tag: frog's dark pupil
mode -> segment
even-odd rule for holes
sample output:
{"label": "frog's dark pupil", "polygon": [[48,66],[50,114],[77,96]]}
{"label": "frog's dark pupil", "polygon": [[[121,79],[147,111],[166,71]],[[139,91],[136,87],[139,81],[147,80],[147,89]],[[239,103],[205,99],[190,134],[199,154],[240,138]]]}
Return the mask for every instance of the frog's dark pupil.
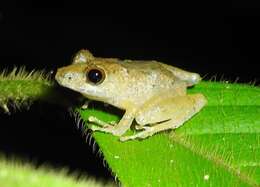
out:
{"label": "frog's dark pupil", "polygon": [[97,83],[101,81],[103,77],[101,76],[103,76],[101,71],[97,69],[93,69],[89,71],[87,75],[89,81],[91,81],[91,82],[96,84]]}

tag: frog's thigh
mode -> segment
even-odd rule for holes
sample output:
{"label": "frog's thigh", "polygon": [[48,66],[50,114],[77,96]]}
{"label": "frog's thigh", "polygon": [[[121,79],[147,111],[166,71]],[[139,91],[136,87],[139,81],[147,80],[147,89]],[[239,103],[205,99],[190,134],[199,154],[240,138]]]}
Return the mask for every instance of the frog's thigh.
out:
{"label": "frog's thigh", "polygon": [[205,97],[201,94],[196,94],[192,95],[187,95],[171,97],[156,100],[148,101],[150,103],[145,103],[139,110],[137,113],[136,118],[135,118],[137,123],[142,126],[149,124],[152,124],[172,119],[174,121],[178,121],[179,118],[182,118],[182,116],[185,116],[189,118],[196,113],[205,105],[207,101]]}
{"label": "frog's thigh", "polygon": [[161,102],[162,106],[158,106],[159,108],[155,110],[153,109],[149,110],[147,109],[143,109],[143,111],[150,112],[148,116],[145,113],[145,118],[140,119],[136,122],[141,122],[142,124],[140,125],[148,124],[149,122],[152,123],[163,121],[169,119],[169,121],[162,122],[151,127],[147,126],[145,126],[143,131],[139,132],[136,134],[131,136],[121,137],[120,140],[123,141],[139,138],[145,138],[154,134],[161,131],[178,128],[180,126],[186,121],[189,119],[201,109],[207,102],[206,98],[201,94],[194,94],[196,95],[177,96],[179,97],[169,98],[165,99],[164,102]]}

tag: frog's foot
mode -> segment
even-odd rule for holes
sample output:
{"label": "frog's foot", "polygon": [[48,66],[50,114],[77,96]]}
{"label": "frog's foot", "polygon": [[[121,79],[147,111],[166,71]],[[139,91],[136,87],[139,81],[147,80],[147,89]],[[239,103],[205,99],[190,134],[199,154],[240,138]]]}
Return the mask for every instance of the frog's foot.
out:
{"label": "frog's foot", "polygon": [[142,131],[130,136],[126,136],[120,137],[120,141],[126,141],[136,139],[143,139],[147,137],[151,136],[155,133],[158,132],[153,128],[155,127],[149,127],[143,126],[140,128],[144,129],[146,129]]}
{"label": "frog's foot", "polygon": [[115,136],[120,136],[125,133],[126,130],[125,126],[121,126],[117,124],[115,123],[117,122],[112,122],[112,125],[109,124],[98,119],[94,117],[90,117],[88,121],[92,122],[93,123],[95,124],[93,126],[92,124],[89,128],[93,131],[99,131],[112,134]]}
{"label": "frog's foot", "polygon": [[128,110],[124,115],[119,122],[120,123],[116,123],[114,122],[109,124],[98,119],[94,117],[90,117],[89,120],[89,121],[94,123],[98,125],[93,125],[89,128],[92,129],[94,131],[99,131],[113,134],[115,136],[122,136],[130,127],[132,123],[134,118],[133,111],[129,110],[131,111]]}
{"label": "frog's foot", "polygon": [[94,125],[93,125],[89,128],[93,131],[97,131],[109,133],[114,135],[114,127],[112,126],[101,127]]}
{"label": "frog's foot", "polygon": [[[113,122],[108,123],[98,119],[99,118],[93,117],[95,116],[91,116],[88,118],[88,122],[94,123],[95,124],[101,127],[108,128],[108,127],[111,128],[117,123],[113,121]],[[93,128],[95,126],[94,124]]]}
{"label": "frog's foot", "polygon": [[93,116],[91,116],[88,118],[88,122],[94,123],[94,125],[91,125],[89,128],[93,131],[99,131],[108,133],[119,136],[118,133],[117,129],[113,126],[117,124],[115,123],[117,122],[113,121],[109,123],[103,121]]}
{"label": "frog's foot", "polygon": [[138,130],[142,130],[146,128],[147,127],[145,127],[141,125],[135,125],[135,129]]}

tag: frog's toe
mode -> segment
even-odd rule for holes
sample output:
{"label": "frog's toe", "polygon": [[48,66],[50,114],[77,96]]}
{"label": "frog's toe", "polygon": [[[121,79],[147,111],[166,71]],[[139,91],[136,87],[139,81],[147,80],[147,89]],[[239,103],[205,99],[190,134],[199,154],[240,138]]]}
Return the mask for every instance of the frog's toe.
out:
{"label": "frog's toe", "polygon": [[80,107],[83,109],[87,109],[89,105],[89,103],[92,101],[89,100],[85,101],[85,103]]}
{"label": "frog's toe", "polygon": [[89,127],[92,131],[99,131],[108,133],[112,133],[113,135],[113,128],[110,128],[113,126],[109,127],[101,127],[94,125],[93,125]]}
{"label": "frog's toe", "polygon": [[128,136],[126,136],[120,137],[120,141],[124,141],[122,142],[127,141],[141,138],[142,139],[143,139],[147,136],[144,137],[139,135],[141,134],[139,133],[134,135]]}
{"label": "frog's toe", "polygon": [[143,139],[153,135],[154,133],[153,127],[142,127],[146,130],[137,133],[133,135],[129,136],[126,136],[120,137],[120,141],[125,141],[137,139]]}
{"label": "frog's toe", "polygon": [[92,131],[97,131],[113,134],[115,136],[120,136],[122,135],[121,132],[114,128],[114,126],[102,127],[94,125],[93,125],[89,127]]}
{"label": "frog's toe", "polygon": [[135,129],[138,130],[143,130],[144,128],[144,126],[140,125],[135,125]]}
{"label": "frog's toe", "polygon": [[96,123],[95,124],[105,128],[112,128],[113,126],[109,124],[113,124],[111,123],[107,123],[103,121],[100,120],[94,116],[90,116],[89,118],[88,116],[88,122],[92,123]]}
{"label": "frog's toe", "polygon": [[136,139],[132,136],[123,136],[122,138],[121,136],[119,140],[123,142],[126,141]]}

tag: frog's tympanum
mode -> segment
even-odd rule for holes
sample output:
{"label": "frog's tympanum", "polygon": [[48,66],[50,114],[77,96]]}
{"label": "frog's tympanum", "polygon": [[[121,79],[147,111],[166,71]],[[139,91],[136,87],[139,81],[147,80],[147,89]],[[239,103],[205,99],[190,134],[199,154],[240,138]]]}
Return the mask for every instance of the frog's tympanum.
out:
{"label": "frog's tympanum", "polygon": [[[71,89],[79,93],[92,100],[101,101],[119,108],[126,111],[118,124],[108,124],[92,116],[88,119],[96,125],[89,127],[94,131],[100,131],[112,134],[116,136],[120,136],[121,141],[139,138],[145,138],[159,132],[180,127],[184,122],[188,120],[203,108],[207,102],[206,98],[201,94],[186,95],[186,91],[187,87],[197,84],[202,78],[196,73],[188,72],[173,66],[167,65],[163,63],[155,61],[123,60],[115,58],[103,58],[95,57],[87,50],[81,50],[75,56],[71,65],[65,67],[59,68],[55,78],[60,85]],[[136,134],[124,137],[124,133],[129,129],[135,119],[135,124]]]}

